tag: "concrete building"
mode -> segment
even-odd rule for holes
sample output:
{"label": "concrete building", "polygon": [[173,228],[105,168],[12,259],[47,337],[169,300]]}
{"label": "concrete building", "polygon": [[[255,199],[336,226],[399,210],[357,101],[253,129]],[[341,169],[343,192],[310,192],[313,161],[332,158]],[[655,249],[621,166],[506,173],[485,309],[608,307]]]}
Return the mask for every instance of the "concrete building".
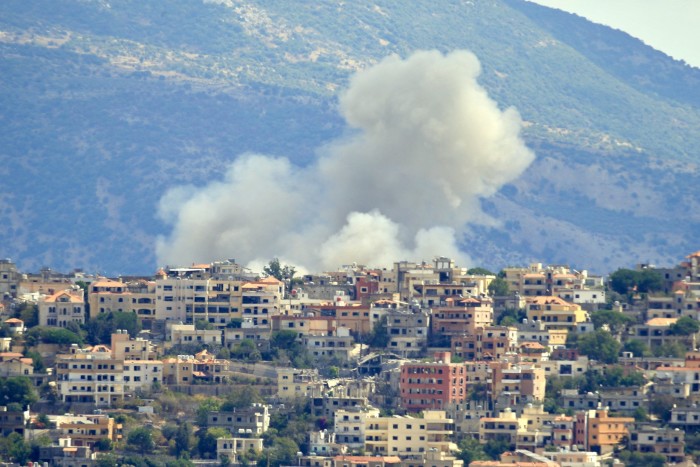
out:
{"label": "concrete building", "polygon": [[55,326],[65,328],[68,324],[72,322],[78,325],[84,324],[86,317],[85,302],[83,296],[83,290],[76,286],[72,288],[59,291],[51,295],[41,298],[38,303],[39,326]]}
{"label": "concrete building", "polygon": [[447,352],[436,352],[433,362],[406,362],[402,364],[399,388],[401,397],[401,407],[409,411],[417,411],[429,409],[441,409],[451,403],[464,401],[467,395],[465,380],[466,371],[464,364],[451,363],[451,354]]}
{"label": "concrete building", "polygon": [[685,441],[684,443],[685,432],[677,428],[665,428],[649,425],[644,425],[640,426],[636,426],[634,431],[630,433],[628,447],[633,451],[644,453],[654,453],[663,455],[666,459],[666,463],[671,464],[677,464],[685,461]]}
{"label": "concrete building", "polygon": [[98,414],[78,415],[65,414],[67,415],[61,415],[49,416],[49,419],[61,433],[62,437],[71,438],[71,446],[86,446],[91,448],[100,440],[107,439],[115,443],[121,441],[123,437],[122,428],[122,424],[118,423],[107,415]]}
{"label": "concrete building", "polygon": [[518,335],[517,328],[502,326],[490,326],[481,327],[477,329],[472,333],[451,337],[451,347],[452,355],[459,357],[466,361],[500,360],[509,356],[514,357],[518,351]]}
{"label": "concrete building", "polygon": [[527,299],[527,307],[526,311],[528,320],[531,320],[543,322],[546,330],[566,330],[569,332],[576,332],[578,324],[589,321],[588,313],[582,309],[580,305],[570,303],[556,296],[538,296]]}
{"label": "concrete building", "polygon": [[270,416],[269,407],[264,404],[253,403],[250,407],[240,408],[236,408],[229,412],[222,411],[210,412],[207,416],[207,425],[211,427],[219,427],[227,429],[233,435],[238,435],[259,436],[263,434],[268,430],[270,422]]}
{"label": "concrete building", "polygon": [[575,431],[574,440],[575,444],[581,446],[586,450],[594,451],[600,454],[606,454],[612,452],[616,446],[620,445],[629,438],[629,427],[635,422],[634,418],[628,417],[610,417],[607,410],[587,410],[576,413]]}
{"label": "concrete building", "polygon": [[375,455],[386,455],[390,454],[400,456],[410,455],[429,451],[433,449],[448,453],[456,450],[457,446],[451,441],[453,431],[454,421],[447,418],[444,411],[425,411],[422,418],[404,417],[399,416],[370,418],[366,419],[365,436],[365,452]]}
{"label": "concrete building", "polygon": [[231,465],[240,465],[241,461],[240,457],[251,453],[259,454],[263,449],[263,438],[232,437],[230,438],[218,438],[216,451],[217,455],[217,460],[221,463],[227,462]]}

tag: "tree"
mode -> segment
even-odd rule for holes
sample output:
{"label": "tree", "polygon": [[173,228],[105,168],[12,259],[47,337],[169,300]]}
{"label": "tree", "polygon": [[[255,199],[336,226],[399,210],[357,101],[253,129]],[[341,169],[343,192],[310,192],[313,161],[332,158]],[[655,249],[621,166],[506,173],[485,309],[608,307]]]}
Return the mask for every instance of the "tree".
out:
{"label": "tree", "polygon": [[624,330],[627,326],[633,322],[633,319],[619,312],[611,310],[599,310],[591,313],[591,319],[596,329],[600,329],[606,324],[612,333],[616,334]]}
{"label": "tree", "polygon": [[488,460],[488,456],[484,451],[483,447],[476,438],[466,437],[460,441],[459,445],[460,453],[458,454],[458,458],[464,461],[464,466],[474,461],[483,460]]}
{"label": "tree", "polygon": [[263,272],[267,277],[271,276],[281,281],[287,281],[292,282],[293,277],[296,273],[296,269],[294,267],[287,265],[282,266],[278,258],[275,258],[270,261],[268,265],[263,267]]}
{"label": "tree", "polygon": [[663,454],[653,453],[645,453],[634,451],[624,450],[619,453],[619,459],[624,462],[624,465],[628,467],[663,467],[666,463],[666,459]]}
{"label": "tree", "polygon": [[480,267],[474,267],[476,268],[471,268],[467,270],[467,274],[470,275],[495,275],[494,273],[487,269]]}
{"label": "tree", "polygon": [[673,396],[665,394],[654,394],[649,401],[649,407],[650,413],[654,415],[659,419],[666,423],[671,419],[671,411],[676,402]]}
{"label": "tree", "polygon": [[586,355],[590,358],[605,363],[616,363],[618,359],[621,345],[613,336],[609,331],[603,330],[596,330],[593,332],[581,335],[577,338],[577,346],[582,355]]}
{"label": "tree", "polygon": [[50,344],[68,345],[73,344],[83,345],[83,337],[67,329],[60,328],[36,326],[28,331],[27,336],[27,344],[32,346],[39,342]]}
{"label": "tree", "polygon": [[387,329],[387,320],[386,316],[382,316],[375,324],[369,336],[368,337],[367,342],[371,347],[376,348],[386,348],[389,342],[390,338]]}
{"label": "tree", "polygon": [[150,427],[137,427],[130,431],[127,438],[127,444],[142,454],[152,451],[155,447],[155,443],[152,430]]}
{"label": "tree", "polygon": [[696,320],[689,316],[683,316],[670,326],[669,329],[672,334],[682,336],[689,336],[696,333],[700,330],[700,323]]}
{"label": "tree", "polygon": [[509,294],[509,285],[507,281],[502,278],[498,277],[491,282],[488,287],[489,294],[492,296],[505,296]]}
{"label": "tree", "polygon": [[0,378],[0,400],[5,405],[13,403],[19,404],[23,410],[25,408],[38,400],[38,396],[34,387],[29,378],[22,376],[15,376],[17,377]]}
{"label": "tree", "polygon": [[126,312],[109,312],[98,314],[95,318],[91,319],[86,323],[87,337],[88,341],[93,345],[100,344],[110,344],[112,335],[119,329],[126,330],[131,337],[135,337],[141,331],[141,324],[137,317],[136,313]]}
{"label": "tree", "polygon": [[200,430],[201,434],[200,434],[197,446],[200,456],[204,458],[212,458],[216,456],[216,447],[218,438],[226,438],[232,436],[225,428],[217,427]]}
{"label": "tree", "polygon": [[610,275],[609,284],[612,290],[623,295],[628,294],[635,290],[642,293],[648,293],[663,290],[664,281],[660,273],[651,269],[645,269],[638,271],[621,268]]}
{"label": "tree", "polygon": [[631,352],[634,357],[648,357],[652,355],[652,353],[648,346],[642,341],[638,339],[632,339],[625,342],[623,346],[623,351],[627,352]]}
{"label": "tree", "polygon": [[29,329],[34,327],[39,324],[38,319],[38,305],[28,302],[24,302],[17,312],[17,317],[23,321],[26,328]]}
{"label": "tree", "polygon": [[512,326],[522,322],[522,320],[527,317],[526,313],[523,309],[507,308],[499,314],[496,318],[496,324],[504,326]]}
{"label": "tree", "polygon": [[184,453],[189,453],[191,446],[192,433],[192,429],[189,423],[186,422],[179,424],[174,438],[175,442],[174,450],[176,457],[180,458]]}

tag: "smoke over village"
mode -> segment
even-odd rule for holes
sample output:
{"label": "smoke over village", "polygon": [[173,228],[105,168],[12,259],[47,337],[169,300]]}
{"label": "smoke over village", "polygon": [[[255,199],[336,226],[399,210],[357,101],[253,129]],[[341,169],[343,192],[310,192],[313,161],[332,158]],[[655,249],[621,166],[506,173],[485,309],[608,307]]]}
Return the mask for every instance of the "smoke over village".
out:
{"label": "smoke over village", "polygon": [[404,59],[393,55],[352,77],[347,90],[340,95],[339,110],[348,125],[346,136],[317,149],[317,161],[305,167],[296,166],[287,158],[256,154],[241,154],[231,163],[223,179],[201,187],[185,186],[171,188],[160,200],[158,215],[173,229],[170,234],[157,239],[157,255],[159,264],[186,264],[197,261],[209,261],[234,255],[242,263],[261,264],[273,257],[305,269],[332,268],[352,261],[379,267],[400,259],[423,259],[445,254],[463,265],[470,264],[468,254],[460,249],[460,234],[469,223],[496,223],[480,210],[479,199],[495,194],[503,185],[519,177],[535,157],[520,138],[521,119],[514,107],[502,111],[477,82],[481,69],[477,56],[465,50],[444,55],[436,51],[419,51]]}

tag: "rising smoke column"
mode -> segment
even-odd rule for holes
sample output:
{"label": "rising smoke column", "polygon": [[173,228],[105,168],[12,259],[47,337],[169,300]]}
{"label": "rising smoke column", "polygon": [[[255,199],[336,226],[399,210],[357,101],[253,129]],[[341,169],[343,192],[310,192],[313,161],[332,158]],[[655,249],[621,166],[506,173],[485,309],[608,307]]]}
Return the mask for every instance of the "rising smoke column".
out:
{"label": "rising smoke column", "polygon": [[[518,177],[535,158],[520,139],[521,119],[513,108],[502,111],[476,81],[481,69],[477,58],[469,52],[459,51],[444,55],[436,51],[421,51],[404,60],[394,55],[353,77],[340,99],[341,111],[353,135],[320,148],[318,162],[305,169],[294,167],[288,159],[246,155],[233,162],[224,180],[199,188],[174,189],[161,199],[160,216],[174,226],[170,238],[158,238],[157,252],[160,263],[184,264],[233,256],[242,261],[265,261],[275,256],[308,269],[335,268],[342,263],[356,262],[379,267],[400,259],[419,260],[439,255],[453,256],[463,266],[468,258],[458,247],[458,235],[467,222],[483,221],[478,199],[494,194],[502,186]],[[313,204],[314,210],[298,209]]]}

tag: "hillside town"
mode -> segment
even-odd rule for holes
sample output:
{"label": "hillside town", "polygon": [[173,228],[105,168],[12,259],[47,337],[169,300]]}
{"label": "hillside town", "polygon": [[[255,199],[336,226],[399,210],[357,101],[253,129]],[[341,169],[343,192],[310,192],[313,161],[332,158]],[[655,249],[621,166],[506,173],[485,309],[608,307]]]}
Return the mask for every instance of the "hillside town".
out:
{"label": "hillside town", "polygon": [[149,277],[103,277],[78,270],[63,274],[45,267],[36,273],[20,271],[10,259],[0,260],[0,460],[6,465],[107,466],[250,465],[324,467],[568,467],[694,465],[700,457],[700,250],[667,267],[643,264],[603,276],[561,265],[512,266],[493,273],[483,268],[463,268],[443,256],[428,262],[396,261],[390,269],[351,264],[327,272],[303,275],[274,258],[262,271],[251,271],[231,259],[202,264],[163,267]]}

